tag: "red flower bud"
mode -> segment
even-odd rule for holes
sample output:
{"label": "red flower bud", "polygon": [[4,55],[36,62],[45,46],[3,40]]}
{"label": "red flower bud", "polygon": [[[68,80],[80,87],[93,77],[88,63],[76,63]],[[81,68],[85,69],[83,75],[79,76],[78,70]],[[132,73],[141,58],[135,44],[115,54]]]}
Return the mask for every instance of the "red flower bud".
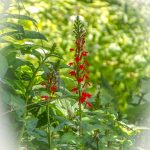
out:
{"label": "red flower bud", "polygon": [[70,71],[69,73],[71,76],[75,76],[76,75],[76,71],[72,70],[74,71]]}
{"label": "red flower bud", "polygon": [[78,83],[81,83],[83,80],[83,78],[79,78],[77,79]]}
{"label": "red flower bud", "polygon": [[75,89],[74,87],[71,91],[76,93],[78,90],[79,89],[75,87]]}
{"label": "red flower bud", "polygon": [[92,95],[88,93],[86,93],[86,97],[89,98],[91,98]]}
{"label": "red flower bud", "polygon": [[70,48],[70,52],[74,51],[74,48]]}
{"label": "red flower bud", "polygon": [[75,61],[78,62],[80,61],[80,58],[79,57],[75,57]]}
{"label": "red flower bud", "polygon": [[53,86],[51,86],[50,89],[51,92],[56,92],[57,88],[55,85]]}
{"label": "red flower bud", "polygon": [[81,96],[80,98],[80,102],[83,103],[86,101],[86,97]]}
{"label": "red flower bud", "polygon": [[85,69],[84,68],[84,65],[82,64],[81,64],[77,67],[81,70]]}
{"label": "red flower bud", "polygon": [[69,66],[73,66],[74,64],[74,62],[71,62],[67,65]]}
{"label": "red flower bud", "polygon": [[48,100],[49,96],[41,96],[42,100]]}
{"label": "red flower bud", "polygon": [[87,56],[88,54],[88,52],[84,51],[80,54],[83,56]]}
{"label": "red flower bud", "polygon": [[92,104],[90,102],[86,102],[86,106],[90,108],[92,108]]}
{"label": "red flower bud", "polygon": [[90,65],[87,60],[84,60],[84,62],[86,66],[90,66]]}

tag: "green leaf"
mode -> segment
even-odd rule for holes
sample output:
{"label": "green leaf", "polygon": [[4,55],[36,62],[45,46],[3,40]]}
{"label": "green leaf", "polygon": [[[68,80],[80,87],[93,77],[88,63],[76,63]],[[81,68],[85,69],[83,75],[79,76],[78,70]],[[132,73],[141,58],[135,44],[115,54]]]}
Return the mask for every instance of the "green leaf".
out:
{"label": "green leaf", "polygon": [[10,100],[10,93],[2,88],[3,87],[0,87],[0,91],[1,99],[5,104],[9,104]]}
{"label": "green leaf", "polygon": [[23,37],[25,38],[34,39],[39,39],[48,41],[44,35],[39,32],[34,31],[30,31],[26,30],[25,29]]}
{"label": "green leaf", "polygon": [[14,64],[13,63],[14,68],[17,68],[21,66],[27,66],[31,68],[33,71],[35,69],[34,65],[29,61],[20,59],[18,58],[16,58]]}
{"label": "green leaf", "polygon": [[39,39],[48,41],[44,35],[38,32],[34,31],[23,30],[25,31],[21,32],[23,31],[13,31],[4,33],[0,35],[0,37],[10,36],[11,37],[17,40],[30,39]]}
{"label": "green leaf", "polygon": [[0,35],[0,37],[9,36],[11,36],[18,33],[18,31],[10,31],[12,32],[7,32]]}
{"label": "green leaf", "polygon": [[25,102],[21,97],[13,95],[11,95],[11,101],[10,106],[11,104],[12,108],[14,108],[18,116],[22,116],[24,114],[25,108]]}
{"label": "green leaf", "polygon": [[15,23],[7,22],[3,22],[5,23],[1,23],[0,26],[0,30],[4,30],[2,29],[8,28],[16,30],[23,32],[24,32],[24,30],[23,26]]}
{"label": "green leaf", "polygon": [[48,54],[49,57],[56,57],[62,59],[63,59],[63,57],[57,53],[51,53],[53,54]]}
{"label": "green leaf", "polygon": [[0,19],[4,19],[7,18],[5,19],[10,18],[19,19],[33,21],[31,22],[36,23],[38,22],[34,19],[30,17],[25,15],[15,14],[1,13],[0,15]]}
{"label": "green leaf", "polygon": [[28,120],[27,118],[26,124],[27,132],[31,132],[32,131],[36,128],[38,121],[38,119],[36,118],[29,118]]}
{"label": "green leaf", "polygon": [[44,57],[36,50],[32,50],[32,53],[31,54],[38,58],[40,60]]}
{"label": "green leaf", "polygon": [[6,58],[2,55],[0,53],[0,78],[3,78],[6,73],[8,68],[8,64]]}

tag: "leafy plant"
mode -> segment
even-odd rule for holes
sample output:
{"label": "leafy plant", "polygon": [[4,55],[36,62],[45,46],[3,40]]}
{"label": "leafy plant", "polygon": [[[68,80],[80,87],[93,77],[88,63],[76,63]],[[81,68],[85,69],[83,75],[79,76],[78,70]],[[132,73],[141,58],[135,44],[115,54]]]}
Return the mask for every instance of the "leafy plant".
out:
{"label": "leafy plant", "polygon": [[[37,21],[30,16],[20,14],[23,3],[18,0],[19,10],[19,14],[9,13],[5,13],[1,14],[1,21],[0,26],[2,47],[0,51],[0,76],[2,99],[8,109],[7,113],[11,113],[12,119],[15,128],[17,132],[20,146],[24,146],[32,150],[43,150],[47,149],[52,150],[91,149],[103,150],[108,149],[128,149],[132,145],[133,137],[137,131],[132,127],[130,127],[125,119],[120,114],[120,108],[117,101],[116,95],[114,91],[114,87],[110,85],[103,74],[103,66],[100,67],[101,76],[99,78],[99,82],[97,82],[97,89],[95,89],[94,82],[89,83],[89,77],[95,75],[89,75],[90,66],[88,60],[89,59],[85,44],[85,26],[78,15],[74,23],[75,47],[69,49],[75,55],[71,57],[74,61],[66,65],[66,62],[56,48],[60,47],[55,44],[50,45],[44,34],[40,33],[37,28]],[[104,49],[107,39],[103,39],[103,43],[99,38],[99,40]],[[28,23],[32,23],[36,31],[27,26]],[[116,77],[117,84],[121,77]],[[73,54],[65,54],[64,57],[68,56]],[[90,40],[87,46],[88,48],[90,45]],[[86,92],[88,87],[90,92]],[[69,77],[73,75],[73,79]],[[120,93],[120,89],[116,92]],[[69,69],[69,76],[67,73]]]}

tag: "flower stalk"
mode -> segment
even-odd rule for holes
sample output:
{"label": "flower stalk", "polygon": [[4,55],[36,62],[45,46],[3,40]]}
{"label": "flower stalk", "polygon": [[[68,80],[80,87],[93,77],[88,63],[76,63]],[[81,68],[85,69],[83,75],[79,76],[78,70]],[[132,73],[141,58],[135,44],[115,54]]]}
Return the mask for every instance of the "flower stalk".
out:
{"label": "flower stalk", "polygon": [[89,74],[88,68],[89,64],[87,59],[88,53],[86,50],[85,45],[85,36],[86,34],[83,23],[81,21],[79,18],[79,16],[77,16],[77,17],[74,24],[75,43],[75,48],[70,48],[70,52],[74,52],[74,61],[69,63],[68,66],[69,66],[73,69],[69,72],[69,75],[73,77],[75,79],[76,85],[76,86],[71,89],[72,92],[77,94],[78,96],[78,100],[77,100],[79,107],[78,113],[79,119],[79,135],[82,136],[82,105],[85,105],[85,107],[93,108],[91,103],[87,101],[90,97],[91,99],[91,94],[90,94],[87,92],[86,91],[88,87],[89,85],[90,87],[89,78],[88,74]]}

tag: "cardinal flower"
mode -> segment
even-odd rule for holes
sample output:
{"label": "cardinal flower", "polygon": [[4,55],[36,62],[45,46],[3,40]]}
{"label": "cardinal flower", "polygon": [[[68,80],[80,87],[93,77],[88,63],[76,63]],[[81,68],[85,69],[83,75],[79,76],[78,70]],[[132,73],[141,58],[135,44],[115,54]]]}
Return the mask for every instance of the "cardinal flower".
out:
{"label": "cardinal flower", "polygon": [[42,100],[48,100],[49,96],[41,96]]}
{"label": "cardinal flower", "polygon": [[90,102],[86,102],[86,106],[90,108],[92,108],[92,104]]}
{"label": "cardinal flower", "polygon": [[83,69],[85,68],[83,64],[81,64],[77,67],[81,70],[85,70]]}
{"label": "cardinal flower", "polygon": [[55,85],[53,86],[51,86],[50,89],[51,92],[56,92],[57,88]]}
{"label": "cardinal flower", "polygon": [[67,65],[69,66],[73,66],[74,64],[74,62],[71,62]]}
{"label": "cardinal flower", "polygon": [[83,56],[87,56],[88,54],[88,52],[84,51],[80,54]]}
{"label": "cardinal flower", "polygon": [[86,66],[90,66],[90,65],[87,60],[84,60],[84,62]]}
{"label": "cardinal flower", "polygon": [[76,93],[78,90],[79,89],[75,87],[75,89],[74,87],[71,91]]}
{"label": "cardinal flower", "polygon": [[80,103],[84,103],[86,101],[86,97],[81,96],[80,99]]}
{"label": "cardinal flower", "polygon": [[78,62],[80,61],[80,58],[79,57],[75,57],[75,61]]}
{"label": "cardinal flower", "polygon": [[71,71],[68,73],[72,76],[75,76],[76,75],[76,71],[74,70],[72,71]]}
{"label": "cardinal flower", "polygon": [[81,83],[83,80],[83,78],[79,78],[77,79],[78,83]]}
{"label": "cardinal flower", "polygon": [[74,49],[72,48],[70,48],[70,52],[74,51]]}

